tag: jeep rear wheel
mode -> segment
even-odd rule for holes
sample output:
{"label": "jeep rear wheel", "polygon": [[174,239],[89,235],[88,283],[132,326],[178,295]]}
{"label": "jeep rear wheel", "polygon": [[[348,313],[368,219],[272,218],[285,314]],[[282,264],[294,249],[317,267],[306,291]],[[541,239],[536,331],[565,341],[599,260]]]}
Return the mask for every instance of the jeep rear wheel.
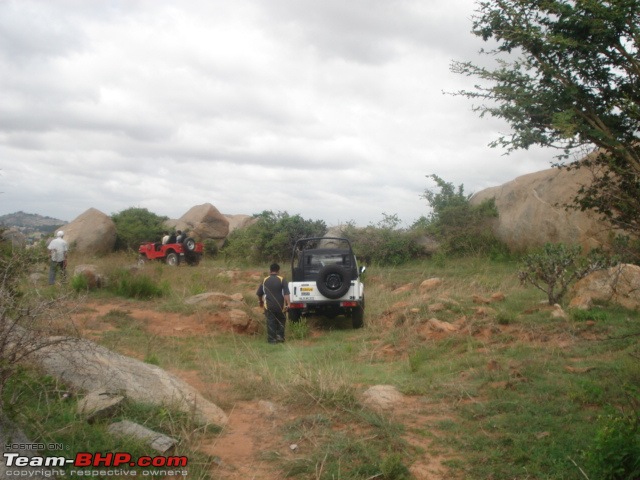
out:
{"label": "jeep rear wheel", "polygon": [[190,252],[194,252],[196,248],[196,243],[194,239],[190,237],[189,237],[184,240],[183,245],[185,251]]}
{"label": "jeep rear wheel", "polygon": [[173,252],[167,254],[165,261],[167,265],[174,266],[178,266],[179,264],[179,257],[177,253]]}
{"label": "jeep rear wheel", "polygon": [[351,279],[348,270],[339,265],[328,265],[320,269],[316,284],[318,289],[321,294],[330,299],[337,299],[345,295],[348,291],[350,287],[350,283]]}

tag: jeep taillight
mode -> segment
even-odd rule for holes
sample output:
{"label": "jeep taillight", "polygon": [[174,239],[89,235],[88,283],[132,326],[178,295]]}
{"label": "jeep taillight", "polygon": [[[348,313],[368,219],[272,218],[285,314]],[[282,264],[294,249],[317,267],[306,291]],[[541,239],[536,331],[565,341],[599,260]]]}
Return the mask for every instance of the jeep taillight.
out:
{"label": "jeep taillight", "polygon": [[342,301],[344,302],[340,302],[340,306],[343,307],[357,307],[358,305],[358,303],[357,302],[349,301]]}
{"label": "jeep taillight", "polygon": [[290,303],[289,308],[294,309],[301,309],[305,308],[305,304],[303,303]]}

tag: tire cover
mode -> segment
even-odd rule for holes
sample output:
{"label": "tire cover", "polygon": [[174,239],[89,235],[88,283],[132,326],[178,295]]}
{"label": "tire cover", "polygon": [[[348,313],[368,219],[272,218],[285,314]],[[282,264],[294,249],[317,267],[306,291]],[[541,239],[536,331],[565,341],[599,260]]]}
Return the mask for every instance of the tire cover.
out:
{"label": "tire cover", "polygon": [[195,251],[196,245],[196,243],[194,239],[190,237],[189,237],[184,240],[183,244],[185,252],[186,251],[191,252]]}
{"label": "tire cover", "polygon": [[321,294],[330,299],[337,299],[343,296],[348,292],[351,282],[350,271],[339,265],[328,265],[320,269],[316,283],[317,287]]}

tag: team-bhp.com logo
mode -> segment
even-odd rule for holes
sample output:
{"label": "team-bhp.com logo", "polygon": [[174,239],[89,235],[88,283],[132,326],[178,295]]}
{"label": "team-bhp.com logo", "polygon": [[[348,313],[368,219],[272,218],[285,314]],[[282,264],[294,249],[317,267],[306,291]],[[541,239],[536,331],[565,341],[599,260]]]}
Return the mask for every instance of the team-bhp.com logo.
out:
{"label": "team-bhp.com logo", "polygon": [[[123,452],[109,453],[97,453],[81,452],[76,454],[75,458],[70,459],[60,456],[45,457],[41,456],[28,456],[17,453],[3,453],[8,476],[21,477],[20,469],[24,467],[50,469],[57,469],[71,467],[90,470],[71,470],[67,473],[71,476],[93,476],[91,470],[102,469],[122,469],[136,468],[149,469],[142,471],[141,475],[155,475],[160,473],[167,475],[187,475],[186,467],[189,459],[185,456],[142,456],[135,459],[131,454]],[[65,471],[56,471],[57,475],[64,476]],[[135,475],[135,471],[131,471],[130,475]],[[121,474],[126,472],[120,471]],[[163,469],[161,473],[159,469]]]}

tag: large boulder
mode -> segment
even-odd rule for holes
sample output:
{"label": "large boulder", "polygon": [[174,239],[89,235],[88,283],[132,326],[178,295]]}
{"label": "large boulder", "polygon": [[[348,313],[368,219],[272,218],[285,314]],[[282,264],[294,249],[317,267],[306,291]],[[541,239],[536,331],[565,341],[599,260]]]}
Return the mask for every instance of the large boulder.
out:
{"label": "large boulder", "polygon": [[580,280],[573,286],[570,293],[571,299],[570,308],[588,309],[596,302],[614,303],[632,310],[640,310],[640,267],[632,264],[623,264],[604,270],[600,270],[593,272]]}
{"label": "large boulder", "polygon": [[[40,452],[31,448],[34,442],[26,436],[22,430],[0,410],[0,450],[4,453],[16,453],[21,456],[32,457]],[[25,466],[19,468],[19,477],[15,466],[11,467],[7,467],[7,457],[0,455],[0,479],[6,479],[14,477],[18,478],[27,478],[31,480],[43,480],[57,477],[51,469],[40,466]]]}
{"label": "large boulder", "polygon": [[116,226],[110,217],[94,208],[90,208],[68,224],[60,228],[65,232],[64,238],[68,243],[72,252],[91,254],[105,254],[113,251],[116,243]]}
{"label": "large boulder", "polygon": [[219,407],[206,399],[192,387],[175,376],[156,366],[111,351],[88,340],[78,339],[67,344],[57,344],[40,349],[34,357],[43,370],[48,374],[75,388],[89,392],[98,390],[121,395],[136,402],[158,405],[172,406],[186,413],[193,414],[197,420],[203,423],[222,425],[227,423],[228,417]]}
{"label": "large boulder", "polygon": [[226,214],[225,216],[229,222],[229,235],[235,230],[245,228],[257,222],[257,218],[251,215],[239,214],[232,215]]}
{"label": "large boulder", "polygon": [[494,224],[494,234],[513,251],[522,251],[541,246],[548,242],[555,243],[580,244],[585,252],[595,247],[609,245],[609,231],[595,213],[565,208],[573,199],[581,186],[591,184],[591,172],[586,168],[571,170],[552,168],[546,170],[524,175],[502,185],[482,190],[471,197],[471,204],[478,204],[485,200],[493,198],[500,216]]}
{"label": "large boulder", "polygon": [[178,230],[186,231],[188,235],[198,241],[203,241],[209,239],[215,240],[222,243],[229,233],[229,227],[230,223],[227,217],[218,211],[211,203],[207,203],[193,207],[179,219],[167,222],[169,227]]}

